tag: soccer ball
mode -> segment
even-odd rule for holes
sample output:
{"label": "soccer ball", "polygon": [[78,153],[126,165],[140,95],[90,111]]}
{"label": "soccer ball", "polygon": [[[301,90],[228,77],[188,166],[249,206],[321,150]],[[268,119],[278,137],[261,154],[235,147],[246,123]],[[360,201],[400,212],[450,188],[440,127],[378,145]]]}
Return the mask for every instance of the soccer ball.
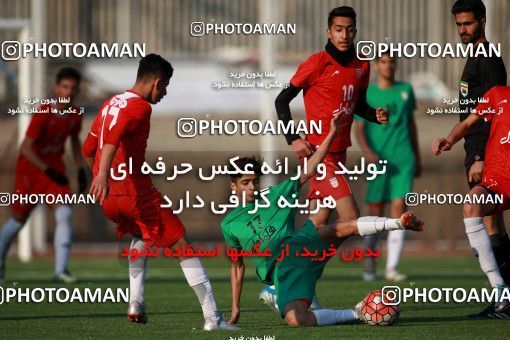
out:
{"label": "soccer ball", "polygon": [[399,304],[392,305],[392,298],[395,296],[390,296],[386,293],[383,300],[383,292],[380,290],[373,290],[363,300],[361,303],[361,311],[368,324],[374,326],[388,326],[394,324],[398,319],[400,311]]}

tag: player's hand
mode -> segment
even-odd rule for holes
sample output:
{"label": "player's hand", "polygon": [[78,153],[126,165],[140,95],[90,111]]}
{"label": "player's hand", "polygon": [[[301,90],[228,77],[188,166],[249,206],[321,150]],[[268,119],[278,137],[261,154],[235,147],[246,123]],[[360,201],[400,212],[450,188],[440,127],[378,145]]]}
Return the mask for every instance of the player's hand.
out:
{"label": "player's hand", "polygon": [[100,204],[103,204],[104,200],[106,200],[108,196],[109,190],[109,185],[107,176],[106,176],[99,174],[93,179],[89,193],[93,195],[99,200]]}
{"label": "player's hand", "polygon": [[435,155],[439,155],[441,152],[442,151],[448,151],[451,149],[452,145],[451,143],[444,138],[437,138],[432,144],[432,151]]}
{"label": "player's hand", "polygon": [[232,309],[231,317],[228,323],[233,324],[237,324],[238,320],[239,322],[240,314],[240,308],[238,307],[233,306]]}
{"label": "player's hand", "polygon": [[87,178],[86,174],[85,169],[84,167],[79,167],[78,170],[78,180],[79,192],[80,194],[84,192],[87,186]]}
{"label": "player's hand", "polygon": [[304,158],[309,156],[314,153],[313,152],[312,148],[309,142],[303,139],[299,138],[300,139],[297,139],[292,142],[292,146],[293,150],[299,158]]}
{"label": "player's hand", "polygon": [[45,173],[50,179],[57,183],[61,185],[66,185],[69,183],[68,179],[65,175],[50,167],[48,167],[47,169],[46,167]]}
{"label": "player's hand", "polygon": [[376,111],[376,117],[378,122],[382,124],[388,124],[389,114],[388,110],[380,108],[377,108]]}
{"label": "player's hand", "polygon": [[473,183],[477,183],[481,181],[482,180],[482,176],[483,170],[485,163],[484,161],[475,161],[470,168],[468,176],[468,182]]}
{"label": "player's hand", "polygon": [[341,112],[337,110],[333,115],[331,120],[330,123],[330,129],[329,133],[330,133],[336,136],[339,132],[341,127],[345,126],[347,124],[343,123],[343,119],[344,115],[340,113]]}

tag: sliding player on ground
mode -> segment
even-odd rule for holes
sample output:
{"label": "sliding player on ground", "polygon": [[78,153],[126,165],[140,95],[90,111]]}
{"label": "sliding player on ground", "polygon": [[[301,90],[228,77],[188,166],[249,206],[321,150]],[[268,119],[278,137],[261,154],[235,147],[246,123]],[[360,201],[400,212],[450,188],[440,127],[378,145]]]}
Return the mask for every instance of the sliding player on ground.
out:
{"label": "sliding player on ground", "polygon": [[[315,174],[318,165],[325,158],[337,135],[341,121],[336,114],[331,120],[331,125],[328,133],[317,150],[308,159],[308,172],[295,179],[290,178],[271,188],[265,194],[265,199],[271,204],[267,207],[259,207],[255,213],[249,213],[255,206],[255,201],[260,198],[259,183],[261,172],[261,163],[254,158],[243,158],[236,161],[237,168],[246,169],[246,165],[251,165],[253,174],[232,174],[230,187],[240,199],[245,199],[247,204],[234,209],[222,220],[221,227],[227,245],[232,248],[253,252],[257,247],[262,252],[269,248],[272,257],[255,257],[256,274],[259,281],[275,286],[279,314],[291,326],[321,326],[345,323],[357,320],[365,321],[359,304],[353,309],[338,310],[320,309],[308,311],[314,295],[317,282],[323,273],[327,260],[313,260],[309,257],[299,256],[295,252],[301,252],[305,246],[309,251],[321,253],[332,247],[338,248],[342,242],[350,236],[358,235],[365,236],[384,231],[405,229],[418,231],[422,230],[423,223],[412,214],[408,212],[398,219],[371,216],[358,218],[350,221],[341,221],[318,228],[310,218],[297,232],[295,228],[295,220],[296,208],[280,208],[278,203],[282,198],[292,202],[299,196],[301,186]],[[238,323],[240,315],[240,302],[245,270],[245,265],[241,256],[237,262],[233,260],[231,266],[232,308],[231,323]],[[288,253],[279,261],[278,257],[288,245]]]}

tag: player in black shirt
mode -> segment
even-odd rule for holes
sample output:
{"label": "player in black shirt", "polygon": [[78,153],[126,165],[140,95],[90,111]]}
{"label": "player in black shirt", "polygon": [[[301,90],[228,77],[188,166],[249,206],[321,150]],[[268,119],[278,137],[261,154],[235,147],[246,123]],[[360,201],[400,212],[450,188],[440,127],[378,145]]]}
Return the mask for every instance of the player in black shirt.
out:
{"label": "player in black shirt", "polygon": [[[461,77],[459,92],[459,100],[461,110],[460,121],[466,119],[475,107],[478,99],[483,97],[485,93],[495,86],[500,85],[506,86],[507,78],[505,66],[501,57],[492,56],[492,57],[477,56],[468,58]],[[484,44],[487,52],[489,44],[485,36],[486,14],[485,6],[481,0],[457,0],[452,9],[459,34],[464,44]],[[464,148],[466,153],[465,162],[465,170],[470,188],[476,186],[481,180],[484,166],[485,150],[492,123],[479,120],[476,126],[472,128],[469,134],[465,136]],[[506,284],[510,284],[510,241],[505,229],[502,214],[484,217],[484,223],[487,229],[495,258],[502,276]],[[498,318],[509,317],[508,313],[494,313],[494,306],[490,306],[483,311],[473,316],[488,316]],[[475,101],[474,105],[471,100]]]}

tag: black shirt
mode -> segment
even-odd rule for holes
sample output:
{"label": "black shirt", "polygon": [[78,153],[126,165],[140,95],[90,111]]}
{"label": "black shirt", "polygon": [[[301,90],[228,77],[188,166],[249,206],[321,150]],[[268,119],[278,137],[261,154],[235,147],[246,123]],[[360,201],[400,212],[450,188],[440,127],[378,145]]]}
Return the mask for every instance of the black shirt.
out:
{"label": "black shirt", "polygon": [[[505,66],[501,57],[494,56],[490,57],[479,56],[477,57],[468,57],[467,61],[464,68],[459,86],[459,100],[468,99],[474,100],[475,102],[493,87],[499,85],[506,86],[507,78]],[[466,165],[485,158],[485,147],[489,137],[490,131],[490,123],[480,119],[476,124],[464,138],[465,142],[464,146],[466,153]],[[461,109],[460,122],[467,118],[476,105],[463,103],[459,105]],[[489,43],[485,42],[484,44],[487,54],[489,50]]]}

